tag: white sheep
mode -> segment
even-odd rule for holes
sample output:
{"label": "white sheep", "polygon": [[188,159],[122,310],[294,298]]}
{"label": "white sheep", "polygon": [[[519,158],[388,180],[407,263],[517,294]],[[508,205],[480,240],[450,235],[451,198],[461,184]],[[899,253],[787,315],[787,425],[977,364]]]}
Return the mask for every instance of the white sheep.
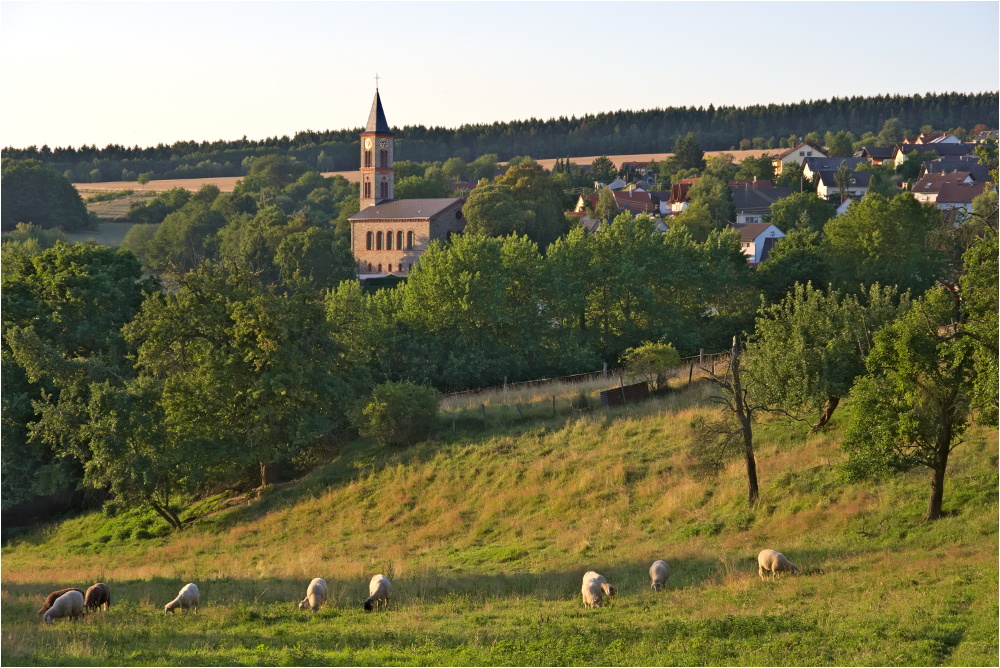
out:
{"label": "white sheep", "polygon": [[391,592],[391,581],[382,574],[376,574],[371,580],[369,586],[370,597],[364,603],[364,610],[369,611],[377,608],[380,602],[387,608],[388,604],[389,596]]}
{"label": "white sheep", "polygon": [[76,590],[72,590],[57,598],[50,608],[45,612],[44,619],[46,623],[52,623],[53,619],[67,617],[74,619],[83,615],[84,609],[84,598],[83,594]]}
{"label": "white sheep", "polygon": [[664,587],[665,581],[669,578],[670,570],[666,562],[662,560],[656,560],[651,566],[649,570],[649,574],[651,578],[651,588],[655,591],[661,591]]}
{"label": "white sheep", "polygon": [[768,571],[772,577],[776,576],[779,572],[790,572],[798,576],[799,571],[798,567],[792,563],[782,554],[770,549],[764,549],[758,554],[759,575],[763,581],[765,571]]}
{"label": "white sheep", "polygon": [[182,588],[175,599],[165,605],[165,614],[174,612],[178,608],[185,610],[193,609],[196,614],[199,606],[200,594],[197,585],[193,583],[189,583]]}
{"label": "white sheep", "polygon": [[326,582],[323,578],[314,578],[310,583],[307,589],[306,597],[299,604],[299,609],[304,610],[308,609],[314,612],[318,611],[322,605],[326,602],[328,590]]}
{"label": "white sheep", "polygon": [[617,591],[615,587],[609,584],[603,576],[593,571],[589,571],[584,575],[581,590],[585,607],[599,607],[602,603],[604,596],[613,597],[616,595]]}

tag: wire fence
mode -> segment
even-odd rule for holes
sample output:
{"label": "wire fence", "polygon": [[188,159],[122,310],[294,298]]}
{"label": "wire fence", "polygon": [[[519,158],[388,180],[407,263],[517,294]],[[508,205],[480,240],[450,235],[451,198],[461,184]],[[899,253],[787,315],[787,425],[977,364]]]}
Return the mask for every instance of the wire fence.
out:
{"label": "wire fence", "polygon": [[[622,378],[627,371],[623,368],[609,368],[606,364],[602,370],[558,377],[552,377],[514,382],[505,382],[501,385],[497,385],[460,391],[441,395],[441,399],[446,399],[488,393],[494,393],[498,391],[512,392],[549,384],[561,383],[566,384],[590,382],[599,379],[607,379]],[[714,374],[716,366],[728,359],[729,351],[707,354],[703,353],[693,356],[681,358],[681,363],[674,372],[678,373],[687,368],[690,380],[695,368],[700,367],[710,368]]]}

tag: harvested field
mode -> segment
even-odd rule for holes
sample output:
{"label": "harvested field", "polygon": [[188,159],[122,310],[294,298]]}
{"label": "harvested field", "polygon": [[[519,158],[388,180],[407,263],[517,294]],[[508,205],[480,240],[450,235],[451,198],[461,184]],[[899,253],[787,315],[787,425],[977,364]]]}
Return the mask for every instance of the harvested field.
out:
{"label": "harvested field", "polygon": [[[119,181],[95,183],[79,183],[74,185],[81,194],[111,190],[132,189],[138,193],[143,192],[153,194],[179,187],[195,192],[204,184],[214,184],[223,192],[233,192],[236,182],[243,177],[211,177],[213,178],[158,180],[148,182],[145,186],[140,186],[136,181],[128,182]],[[646,162],[652,160],[661,161],[671,156],[673,153],[646,153],[608,156],[618,168],[624,162]],[[706,158],[726,153],[732,155],[736,163],[748,156],[756,157],[765,154],[777,154],[780,149],[767,149],[763,150],[749,150],[711,151],[705,152]],[[355,170],[344,171],[322,172],[323,177],[342,176],[352,183],[360,183],[360,170]],[[586,156],[582,157],[569,157],[570,161],[578,165],[590,165],[598,156]],[[540,165],[546,169],[551,169],[557,158],[537,159]]]}
{"label": "harvested field", "polygon": [[76,233],[66,233],[67,240],[72,243],[92,241],[99,245],[108,246],[119,246],[128,230],[133,226],[133,223],[123,222],[101,222],[96,231],[87,231]]}
{"label": "harvested field", "polygon": [[[112,200],[97,202],[90,202],[86,204],[88,211],[94,213],[104,222],[127,222],[125,217],[132,203],[148,201],[154,197],[154,193],[148,192],[135,193]],[[86,196],[85,191],[81,191],[81,196]]]}

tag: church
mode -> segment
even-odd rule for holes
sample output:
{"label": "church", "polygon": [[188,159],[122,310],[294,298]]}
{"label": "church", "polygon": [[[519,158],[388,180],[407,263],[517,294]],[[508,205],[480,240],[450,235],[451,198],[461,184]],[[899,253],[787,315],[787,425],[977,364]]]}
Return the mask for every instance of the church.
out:
{"label": "church", "polygon": [[447,241],[452,234],[461,233],[466,225],[462,210],[465,198],[394,199],[394,137],[386,120],[377,88],[367,124],[361,135],[361,160],[360,211],[349,219],[351,226],[351,246],[359,278],[364,279],[391,275],[402,276],[408,275],[432,240]]}

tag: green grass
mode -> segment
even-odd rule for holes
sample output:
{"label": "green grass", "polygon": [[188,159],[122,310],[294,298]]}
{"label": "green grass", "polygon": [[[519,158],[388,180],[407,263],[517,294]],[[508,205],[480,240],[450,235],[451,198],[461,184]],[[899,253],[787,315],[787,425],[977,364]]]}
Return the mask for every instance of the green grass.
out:
{"label": "green grass", "polygon": [[[405,449],[381,448],[363,440],[344,444],[333,460],[295,483],[266,491],[255,499],[211,497],[190,511],[199,518],[180,534],[168,534],[155,514],[137,511],[110,518],[93,512],[15,536],[3,549],[2,598],[4,665],[996,665],[998,657],[997,442],[995,429],[973,429],[953,454],[946,485],[944,520],[922,523],[930,474],[921,470],[876,483],[847,484],[839,474],[842,413],[820,434],[781,421],[757,426],[761,505],[747,509],[742,464],[734,460],[716,477],[699,477],[691,457],[691,422],[708,412],[703,384],[637,405],[580,412],[568,405],[578,388],[559,390],[555,417],[549,391],[519,398],[524,416],[499,398],[488,401],[488,426],[482,425],[481,401],[447,407],[431,441]],[[45,594],[61,586],[84,586],[108,581],[114,602],[110,612],[45,626],[34,614]],[[581,607],[581,574],[593,568],[620,590],[612,604],[594,611]],[[755,554],[765,546],[780,550],[801,568],[802,575],[761,582],[757,576]],[[361,609],[371,575],[386,572],[395,584],[389,612],[367,614]],[[198,615],[165,616],[161,608],[189,580],[199,583],[203,607]],[[326,577],[331,599],[315,617],[296,609],[311,577]],[[651,592],[647,569],[656,558],[666,559],[672,572],[664,592]]]}

